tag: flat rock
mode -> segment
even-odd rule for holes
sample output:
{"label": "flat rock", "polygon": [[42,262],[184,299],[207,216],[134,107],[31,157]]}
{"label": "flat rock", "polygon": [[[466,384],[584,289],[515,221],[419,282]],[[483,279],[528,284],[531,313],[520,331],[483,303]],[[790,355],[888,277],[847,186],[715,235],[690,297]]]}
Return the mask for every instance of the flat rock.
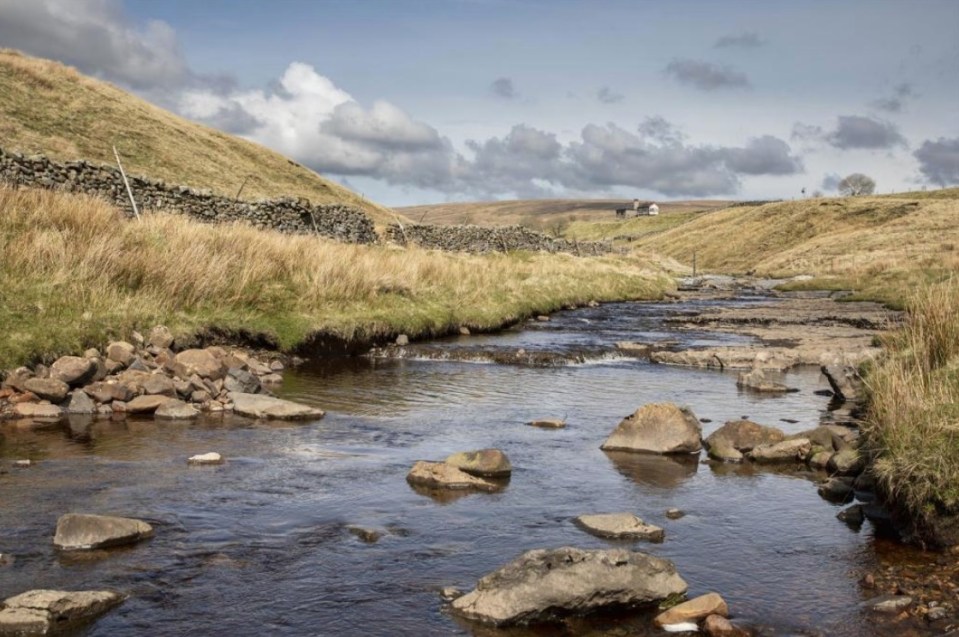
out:
{"label": "flat rock", "polygon": [[43,400],[49,401],[53,403],[60,403],[64,401],[69,391],[69,386],[64,382],[55,378],[30,378],[23,383],[23,388],[27,391],[31,392]]}
{"label": "flat rock", "polygon": [[446,458],[446,463],[474,476],[497,478],[504,478],[510,476],[512,468],[508,456],[500,450],[490,448],[473,451],[455,453]]}
{"label": "flat rock", "polygon": [[191,465],[216,465],[223,464],[224,460],[220,453],[213,452],[195,455],[188,458],[187,462]]}
{"label": "flat rock", "polygon": [[13,411],[16,417],[50,421],[60,419],[63,415],[61,408],[52,404],[46,403],[22,402],[15,405]]}
{"label": "flat rock", "polygon": [[497,490],[501,486],[485,479],[471,475],[455,467],[444,462],[417,461],[406,477],[407,482],[412,485],[434,489],[446,489],[459,490],[474,489],[488,491]]}
{"label": "flat rock", "polygon": [[253,418],[287,420],[302,420],[322,418],[325,414],[322,410],[297,403],[265,395],[232,392],[227,395],[233,403],[235,413]]}
{"label": "flat rock", "polygon": [[803,460],[807,457],[811,450],[811,444],[809,440],[804,438],[799,438],[768,445],[761,445],[755,448],[747,454],[747,458],[758,463],[770,463],[785,462]]}
{"label": "flat rock", "polygon": [[756,368],[748,372],[741,372],[737,381],[737,386],[762,393],[786,393],[798,391],[770,378],[766,371],[761,368]]}
{"label": "flat rock", "polygon": [[600,448],[605,450],[643,452],[662,454],[699,452],[702,447],[700,423],[691,410],[668,403],[654,403],[645,405],[621,422]]}
{"label": "flat rock", "polygon": [[911,606],[913,602],[912,597],[904,595],[884,595],[865,602],[866,607],[875,612],[892,614],[901,612]]}
{"label": "flat rock", "polygon": [[141,395],[134,398],[126,403],[124,411],[135,414],[144,413],[153,413],[162,405],[169,401],[174,400],[167,396],[157,395]]}
{"label": "flat rock", "polygon": [[696,623],[710,615],[719,615],[725,617],[729,615],[727,604],[719,594],[711,592],[679,604],[661,613],[654,618],[654,623],[659,627],[690,622]]}
{"label": "flat rock", "polygon": [[65,356],[56,360],[52,365],[50,371],[50,376],[65,383],[71,387],[81,386],[86,383],[92,380],[97,371],[97,366],[95,361],[88,358],[72,356]]}
{"label": "flat rock", "polygon": [[96,618],[122,603],[126,596],[110,591],[62,591],[41,589],[26,592],[4,600],[0,614],[0,635],[8,635],[22,637],[37,635],[45,635],[73,628]]}
{"label": "flat rock", "polygon": [[196,418],[200,415],[200,411],[192,405],[183,401],[176,399],[168,399],[155,409],[154,416],[159,419],[176,420],[187,420]]}
{"label": "flat rock", "polygon": [[588,532],[599,537],[614,539],[644,539],[653,542],[662,542],[664,538],[664,530],[654,525],[648,524],[634,514],[628,513],[611,513],[609,514],[601,514],[583,515],[574,519],[575,523]]}
{"label": "flat rock", "polygon": [[115,400],[125,402],[131,399],[135,396],[135,392],[130,386],[125,383],[114,381],[98,381],[84,388],[83,391],[100,404],[109,403]]}
{"label": "flat rock", "polygon": [[131,518],[71,513],[59,517],[54,538],[54,544],[57,548],[65,550],[80,550],[110,547],[135,543],[153,535],[153,529],[147,522]]}
{"label": "flat rock", "polygon": [[568,614],[580,615],[610,607],[635,607],[654,603],[671,596],[685,593],[688,585],[677,573],[672,562],[642,553],[619,549],[603,550],[587,550],[565,547],[528,551],[515,560],[480,579],[475,589],[452,602],[452,610],[465,618],[499,626],[553,620]]}
{"label": "flat rock", "polygon": [[566,427],[566,421],[561,419],[537,419],[525,423],[529,426],[550,429],[558,429]]}
{"label": "flat rock", "polygon": [[783,441],[786,435],[778,428],[765,426],[745,419],[741,419],[727,422],[704,440],[704,444],[708,449],[715,445],[719,439],[725,439],[736,450],[745,453],[760,445],[767,444],[774,444]]}

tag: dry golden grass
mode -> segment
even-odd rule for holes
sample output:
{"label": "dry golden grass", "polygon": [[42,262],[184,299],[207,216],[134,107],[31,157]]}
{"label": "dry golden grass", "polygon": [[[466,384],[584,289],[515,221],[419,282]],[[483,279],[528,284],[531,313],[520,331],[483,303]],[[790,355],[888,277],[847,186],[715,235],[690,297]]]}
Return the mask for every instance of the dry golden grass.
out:
{"label": "dry golden grass", "polygon": [[234,197],[243,185],[242,198],[251,199],[289,196],[306,198],[317,204],[343,202],[362,208],[380,224],[392,222],[394,217],[389,211],[273,151],[259,145],[184,119],[125,92],[108,83],[84,76],[75,70],[56,62],[30,57],[8,49],[0,49],[0,144],[6,150],[43,154],[61,160],[81,159],[113,165],[112,145],[116,145],[129,172],[174,184],[209,190],[221,195]]}
{"label": "dry golden grass", "polygon": [[937,514],[959,514],[959,276],[945,282],[924,287],[911,300],[909,318],[905,328],[889,338],[889,356],[868,374],[871,404],[865,433],[876,456],[874,468],[887,493],[904,506],[922,528],[925,521]]}
{"label": "dry golden grass", "polygon": [[803,285],[807,287],[828,287],[860,290],[862,296],[900,305],[917,285],[944,279],[959,268],[959,190],[936,191],[937,197],[914,198],[897,196],[815,199],[727,209],[698,216],[672,229],[639,239],[635,244],[646,250],[662,253],[686,264],[691,263],[694,252],[701,270],[736,274],[750,272],[766,276],[815,275],[816,279]]}
{"label": "dry golden grass", "polygon": [[444,333],[461,325],[484,329],[587,300],[657,298],[672,284],[651,261],[639,255],[582,259],[566,255],[517,253],[481,256],[379,246],[343,245],[313,236],[291,236],[240,225],[205,225],[177,215],[148,215],[142,222],[124,221],[117,209],[98,199],[58,192],[0,187],[0,321],[5,333],[0,342],[0,368],[103,344],[103,340],[162,322],[181,334],[210,326],[272,334],[283,347],[293,347],[315,332],[334,334],[347,339],[362,339],[405,332],[413,336]]}
{"label": "dry golden grass", "polygon": [[[567,237],[584,239],[588,237],[576,237],[569,234],[567,226],[588,222],[615,221],[615,209],[632,206],[625,200],[589,200],[543,199],[539,200],[523,200],[436,204],[401,208],[397,210],[410,219],[422,223],[444,225],[471,224],[483,226],[522,225],[549,232],[561,232]],[[729,202],[705,200],[701,201],[684,201],[659,203],[662,213],[685,213],[716,209],[726,206]]]}

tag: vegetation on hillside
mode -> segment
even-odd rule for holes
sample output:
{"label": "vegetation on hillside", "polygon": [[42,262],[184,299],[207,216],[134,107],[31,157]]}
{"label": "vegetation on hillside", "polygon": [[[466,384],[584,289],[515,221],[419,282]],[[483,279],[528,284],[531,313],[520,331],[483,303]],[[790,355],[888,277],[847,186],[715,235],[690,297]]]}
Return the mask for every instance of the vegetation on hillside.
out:
{"label": "vegetation on hillside", "polygon": [[106,83],[83,75],[73,69],[56,62],[30,57],[8,49],[0,49],[0,145],[7,150],[46,155],[59,160],[84,160],[114,165],[112,146],[116,144],[128,172],[233,197],[239,193],[243,199],[286,197],[303,197],[316,204],[342,202],[362,208],[380,224],[394,221],[391,212],[273,151],[252,142],[186,120]]}
{"label": "vegetation on hillside", "polygon": [[659,298],[672,282],[642,255],[579,258],[568,255],[517,253],[482,256],[391,247],[338,244],[315,236],[291,236],[240,225],[207,225],[176,215],[148,215],[140,222],[122,220],[120,211],[100,199],[58,192],[0,187],[0,322],[5,331],[0,343],[0,369],[104,344],[104,340],[161,323],[182,334],[208,327],[270,334],[281,347],[292,348],[317,331],[355,341],[404,333],[414,336],[446,333],[460,326],[487,330],[531,315],[589,301]]}
{"label": "vegetation on hillside", "polygon": [[[888,337],[888,357],[869,373],[870,409],[865,431],[875,456],[874,471],[887,494],[904,507],[922,535],[929,536],[942,516],[959,516],[959,276],[947,281],[922,288],[912,299],[908,321],[904,329]],[[936,530],[927,539],[935,540]],[[958,529],[953,540],[959,540]]]}

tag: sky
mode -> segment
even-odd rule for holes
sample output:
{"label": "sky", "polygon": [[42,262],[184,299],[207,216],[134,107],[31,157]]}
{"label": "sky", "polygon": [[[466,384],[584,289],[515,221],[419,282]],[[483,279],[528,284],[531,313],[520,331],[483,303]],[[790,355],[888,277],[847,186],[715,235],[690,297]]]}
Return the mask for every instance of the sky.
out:
{"label": "sky", "polygon": [[855,172],[871,176],[879,193],[959,185],[959,0],[678,0],[657,2],[636,0],[0,0],[0,45],[65,62],[186,117],[266,145],[388,206],[513,198],[769,199],[835,192],[840,178]]}

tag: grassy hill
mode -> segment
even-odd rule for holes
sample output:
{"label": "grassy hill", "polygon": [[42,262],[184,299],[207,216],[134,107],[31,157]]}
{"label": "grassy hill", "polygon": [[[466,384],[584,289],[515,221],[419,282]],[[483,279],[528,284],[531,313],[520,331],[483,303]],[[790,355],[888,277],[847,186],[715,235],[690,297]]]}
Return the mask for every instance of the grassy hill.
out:
{"label": "grassy hill", "polygon": [[60,160],[82,159],[114,165],[112,146],[116,144],[128,172],[234,197],[243,184],[242,199],[288,196],[307,198],[315,204],[340,202],[354,205],[366,211],[380,224],[393,220],[393,215],[386,209],[265,147],[184,119],[104,82],[83,75],[71,68],[56,62],[30,57],[8,49],[0,49],[0,144],[7,150],[44,154]]}
{"label": "grassy hill", "polygon": [[689,217],[667,229],[642,233],[643,224],[662,224],[660,220],[643,218],[619,222],[619,227],[604,228],[607,233],[635,233],[637,248],[662,254],[688,264],[695,252],[700,269],[715,272],[786,276],[810,273],[817,278],[804,286],[860,290],[863,295],[900,305],[918,283],[947,279],[959,270],[959,189],[871,197],[823,198],[783,202],[751,207],[734,207]]}
{"label": "grassy hill", "polygon": [[[545,199],[437,204],[401,208],[397,210],[413,221],[440,225],[473,224],[483,226],[520,224],[549,231],[565,229],[568,225],[578,222],[597,222],[615,219],[615,209],[631,206],[631,202],[620,199],[590,200]],[[659,203],[661,213],[686,213],[719,209],[726,206],[729,202],[705,200],[701,201],[684,201]]]}

